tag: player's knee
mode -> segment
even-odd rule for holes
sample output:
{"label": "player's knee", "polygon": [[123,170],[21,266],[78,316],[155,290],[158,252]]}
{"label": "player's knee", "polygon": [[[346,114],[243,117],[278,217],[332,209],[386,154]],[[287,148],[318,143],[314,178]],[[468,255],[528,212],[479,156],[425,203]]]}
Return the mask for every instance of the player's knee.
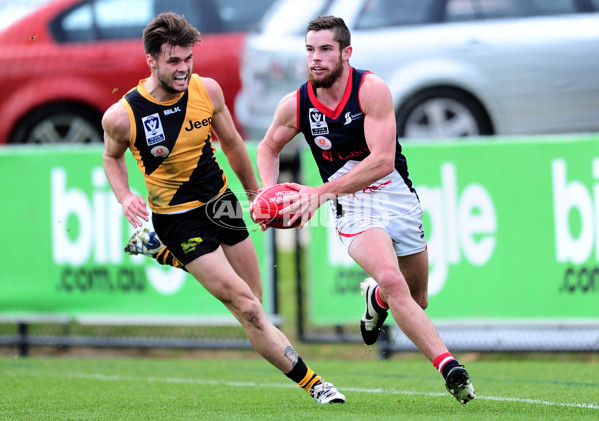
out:
{"label": "player's knee", "polygon": [[383,270],[378,273],[376,278],[375,278],[381,289],[383,296],[392,299],[395,297],[401,299],[407,295],[409,295],[409,288],[408,288],[405,280],[401,274],[393,270]]}
{"label": "player's knee", "polygon": [[240,305],[238,317],[239,317],[241,323],[247,328],[260,328],[263,323],[265,318],[263,309],[259,300],[255,296],[251,299],[243,299]]}

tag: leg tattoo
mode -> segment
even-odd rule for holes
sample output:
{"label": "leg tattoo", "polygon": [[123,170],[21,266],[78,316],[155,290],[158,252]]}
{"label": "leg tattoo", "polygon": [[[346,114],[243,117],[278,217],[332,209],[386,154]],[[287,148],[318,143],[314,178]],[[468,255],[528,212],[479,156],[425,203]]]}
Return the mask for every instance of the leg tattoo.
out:
{"label": "leg tattoo", "polygon": [[298,355],[296,351],[290,346],[289,346],[285,348],[284,353],[284,354],[288,360],[292,363],[292,368],[293,366],[294,368],[298,361],[299,356]]}

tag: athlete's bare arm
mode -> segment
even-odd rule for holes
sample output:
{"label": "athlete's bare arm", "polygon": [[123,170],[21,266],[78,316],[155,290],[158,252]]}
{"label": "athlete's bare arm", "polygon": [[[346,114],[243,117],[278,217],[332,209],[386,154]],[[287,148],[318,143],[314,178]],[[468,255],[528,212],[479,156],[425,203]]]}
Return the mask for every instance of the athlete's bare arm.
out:
{"label": "athlete's bare arm", "polygon": [[215,80],[208,78],[201,78],[214,106],[214,112],[212,120],[212,129],[219,140],[222,149],[231,167],[241,182],[250,201],[253,199],[259,187],[252,163],[242,138],[235,126],[229,110],[225,102],[223,93],[221,87]]}
{"label": "athlete's bare arm", "polygon": [[396,127],[393,100],[389,89],[385,82],[374,74],[368,74],[360,90],[359,95],[361,107],[365,115],[364,128],[365,139],[371,154],[343,176],[322,185],[319,193],[330,195],[350,194],[367,187],[377,180],[391,173],[394,169],[396,141]]}
{"label": "athlete's bare arm", "polygon": [[[315,187],[293,184],[301,193],[296,197],[287,197],[292,203],[281,212],[285,215],[295,214],[288,224],[293,224],[299,217],[306,221],[326,201],[343,194],[350,194],[365,188],[393,171],[394,166],[396,141],[394,108],[390,90],[383,80],[373,74],[368,74],[360,90],[360,103],[365,116],[364,128],[366,141],[371,154],[346,174],[334,180]],[[286,144],[297,134],[296,121],[297,101],[294,93],[284,98],[279,105],[272,125],[258,149],[258,170],[264,185],[275,183],[278,175],[278,154]]]}
{"label": "athlete's bare arm", "polygon": [[130,189],[128,179],[128,173],[124,155],[129,145],[129,140],[131,131],[129,119],[128,115],[123,105],[117,102],[108,109],[104,115],[102,121],[102,125],[104,129],[104,139],[105,147],[103,155],[103,165],[108,181],[112,188],[118,201],[121,205],[125,216],[133,227],[141,227],[143,223],[139,220],[149,221],[149,217],[145,200],[140,196],[133,194]]}
{"label": "athlete's bare arm", "polygon": [[257,166],[261,182],[264,187],[273,185],[277,183],[279,172],[279,154],[283,149],[299,132],[296,126],[297,104],[296,91],[285,96],[280,102],[274,114],[273,121],[264,138],[258,146],[257,153]]}

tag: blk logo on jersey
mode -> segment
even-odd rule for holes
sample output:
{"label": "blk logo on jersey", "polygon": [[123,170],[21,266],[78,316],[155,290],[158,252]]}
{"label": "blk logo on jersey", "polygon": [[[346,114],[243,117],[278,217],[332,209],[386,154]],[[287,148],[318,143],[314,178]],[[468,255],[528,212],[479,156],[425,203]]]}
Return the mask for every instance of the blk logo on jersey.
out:
{"label": "blk logo on jersey", "polygon": [[309,108],[309,118],[311,130],[312,135],[323,135],[329,133],[328,126],[326,122],[325,117],[318,109],[314,108]]}
{"label": "blk logo on jersey", "polygon": [[151,115],[143,117],[142,121],[148,146],[151,146],[157,143],[164,141],[165,137],[160,118],[158,113],[156,113]]}
{"label": "blk logo on jersey", "polygon": [[180,107],[175,107],[173,108],[164,110],[164,114],[166,115],[170,115],[181,111]]}
{"label": "blk logo on jersey", "polygon": [[320,148],[324,150],[329,150],[332,146],[331,141],[327,138],[323,136],[317,136],[314,140],[315,144]]}

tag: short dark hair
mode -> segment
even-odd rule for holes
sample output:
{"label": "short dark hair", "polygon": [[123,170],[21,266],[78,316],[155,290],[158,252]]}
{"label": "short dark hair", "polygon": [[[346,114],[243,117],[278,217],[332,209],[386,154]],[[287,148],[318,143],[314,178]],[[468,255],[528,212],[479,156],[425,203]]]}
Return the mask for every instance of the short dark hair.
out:
{"label": "short dark hair", "polygon": [[334,34],[334,40],[338,42],[341,50],[351,45],[351,34],[343,19],[335,16],[319,16],[310,22],[307,27],[306,34],[310,31],[332,30]]}
{"label": "short dark hair", "polygon": [[201,41],[200,32],[187,21],[184,16],[171,12],[168,12],[160,14],[147,25],[143,32],[143,41],[145,52],[155,57],[159,56],[163,44],[167,43],[173,46],[192,46]]}

